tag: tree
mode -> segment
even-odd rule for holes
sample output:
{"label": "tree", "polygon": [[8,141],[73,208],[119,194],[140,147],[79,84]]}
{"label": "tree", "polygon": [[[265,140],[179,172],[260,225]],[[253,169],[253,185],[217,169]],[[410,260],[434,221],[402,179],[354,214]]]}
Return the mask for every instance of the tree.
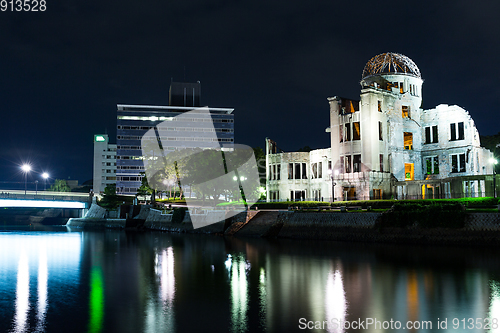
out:
{"label": "tree", "polygon": [[60,192],[70,192],[71,190],[66,181],[66,180],[59,179],[55,179],[54,183],[49,189],[49,191]]}
{"label": "tree", "polygon": [[258,147],[254,147],[253,149],[258,168],[259,175],[260,185],[264,187],[266,186],[266,156],[262,148]]}
{"label": "tree", "polygon": [[99,202],[99,206],[109,209],[113,209],[117,208],[120,203],[118,196],[116,194],[116,185],[114,184],[109,184],[105,187],[104,192],[104,194],[102,198]]}
{"label": "tree", "polygon": [[155,200],[155,189],[151,188],[149,185],[146,174],[143,172],[141,172],[142,177],[141,186],[138,188],[136,196],[146,196],[151,195],[151,202],[153,203]]}

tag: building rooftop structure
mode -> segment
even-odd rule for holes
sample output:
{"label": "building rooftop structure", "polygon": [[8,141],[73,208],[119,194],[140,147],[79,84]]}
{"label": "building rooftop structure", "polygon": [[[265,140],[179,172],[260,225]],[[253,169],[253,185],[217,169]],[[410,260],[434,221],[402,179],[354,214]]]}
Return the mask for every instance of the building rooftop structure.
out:
{"label": "building rooftop structure", "polygon": [[376,56],[370,59],[366,64],[363,71],[362,77],[363,79],[370,76],[374,75],[383,74],[402,74],[415,76],[421,79],[421,74],[419,69],[415,63],[408,57],[401,54],[395,53],[384,53]]}

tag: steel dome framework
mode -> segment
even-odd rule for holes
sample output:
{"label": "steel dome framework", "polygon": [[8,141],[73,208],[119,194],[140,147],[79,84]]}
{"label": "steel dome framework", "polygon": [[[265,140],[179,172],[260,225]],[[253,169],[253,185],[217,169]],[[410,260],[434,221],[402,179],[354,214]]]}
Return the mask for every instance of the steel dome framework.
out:
{"label": "steel dome framework", "polygon": [[366,64],[363,71],[362,78],[363,79],[370,76],[379,74],[388,73],[403,74],[415,76],[421,79],[421,74],[419,69],[415,63],[409,58],[401,54],[395,53],[384,53],[376,56],[370,59]]}

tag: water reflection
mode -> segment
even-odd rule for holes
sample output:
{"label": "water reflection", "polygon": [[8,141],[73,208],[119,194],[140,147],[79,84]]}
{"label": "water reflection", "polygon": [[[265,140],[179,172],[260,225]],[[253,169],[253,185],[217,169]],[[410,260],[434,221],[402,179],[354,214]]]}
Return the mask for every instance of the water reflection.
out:
{"label": "water reflection", "polygon": [[47,288],[48,280],[47,251],[47,247],[46,240],[44,239],[40,241],[38,266],[37,289],[38,296],[37,301],[37,323],[36,332],[43,332],[45,327],[45,319],[47,310],[48,302],[48,286]]}
{"label": "water reflection", "polygon": [[[309,331],[344,333],[351,332],[384,332],[382,325],[355,329],[344,329],[342,324],[374,318],[379,321],[399,320],[405,325],[407,321],[432,321],[433,329],[404,329],[409,332],[432,332],[437,330],[437,320],[448,320],[448,329],[439,329],[440,332],[456,332],[452,324],[453,318],[498,318],[500,314],[500,271],[497,261],[498,251],[474,249],[433,249],[324,242],[245,240],[219,237],[153,233],[128,233],[120,231],[103,232],[45,233],[0,233],[0,331],[15,332],[57,332],[71,326],[71,332],[176,332],[193,331],[216,332],[299,332],[302,318]],[[500,330],[474,329],[469,332],[500,332]]]}
{"label": "water reflection", "polygon": [[17,275],[16,299],[15,304],[15,308],[14,327],[13,332],[24,332],[27,328],[27,319],[29,308],[29,272],[28,259],[25,251],[22,251],[20,255],[19,260]]}
{"label": "water reflection", "polygon": [[[490,283],[491,294],[490,301],[489,313],[488,317],[491,321],[492,323],[496,323],[498,324],[500,321],[500,283],[499,281],[491,280]],[[500,328],[496,325],[495,326],[491,331],[493,333],[500,332]]]}
{"label": "water reflection", "polygon": [[145,331],[148,332],[154,333],[162,331],[169,332],[175,331],[175,317],[174,306],[173,304],[175,295],[174,254],[173,248],[171,246],[165,249],[160,249],[155,254],[155,264],[154,268],[156,277],[159,282],[158,291],[159,299],[154,297],[155,292],[152,290],[149,291],[149,300],[147,306],[145,322]]}
{"label": "water reflection", "polygon": [[344,332],[344,325],[341,323],[345,322],[347,309],[345,293],[341,274],[339,270],[331,270],[328,275],[326,286],[325,301],[326,319],[329,324],[327,328],[328,332],[340,333]]}
{"label": "water reflection", "polygon": [[231,330],[234,332],[245,332],[247,329],[248,319],[247,315],[248,307],[248,291],[247,272],[252,266],[246,261],[244,256],[241,253],[233,257],[229,254],[225,264],[230,276],[230,291],[231,313]]}

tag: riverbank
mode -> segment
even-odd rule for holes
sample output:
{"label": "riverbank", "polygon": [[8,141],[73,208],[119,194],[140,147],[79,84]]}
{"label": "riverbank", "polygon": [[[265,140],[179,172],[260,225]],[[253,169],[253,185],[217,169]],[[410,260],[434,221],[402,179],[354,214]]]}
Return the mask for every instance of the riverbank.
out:
{"label": "riverbank", "polygon": [[[405,228],[381,227],[379,222],[382,213],[372,212],[329,212],[271,211],[248,211],[232,216],[230,211],[206,211],[200,210],[191,216],[187,210],[181,216],[173,214],[165,214],[148,206],[143,206],[133,214],[133,208],[130,213],[119,212],[124,218],[106,218],[106,210],[94,204],[85,218],[73,218],[68,221],[67,226],[78,228],[118,228],[146,230],[157,230],[170,232],[212,234],[237,237],[253,237],[326,240],[373,243],[433,244],[448,245],[498,246],[500,242],[500,213],[467,213],[465,227],[461,228],[421,228],[414,226]],[[194,229],[192,221],[205,221],[206,226]]]}

